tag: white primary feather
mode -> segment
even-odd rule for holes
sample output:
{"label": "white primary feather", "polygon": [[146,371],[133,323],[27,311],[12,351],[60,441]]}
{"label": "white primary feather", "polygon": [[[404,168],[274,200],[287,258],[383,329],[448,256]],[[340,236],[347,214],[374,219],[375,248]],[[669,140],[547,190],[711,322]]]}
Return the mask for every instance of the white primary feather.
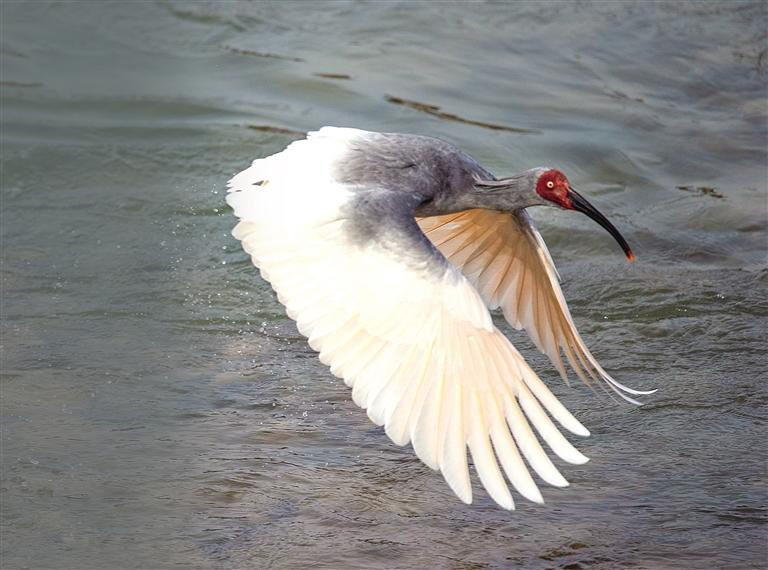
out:
{"label": "white primary feather", "polygon": [[534,502],[542,502],[541,494],[522,461],[522,456],[541,478],[556,486],[568,485],[541,447],[528,422],[532,423],[554,452],[566,461],[579,464],[588,461],[559,432],[546,413],[575,434],[589,433],[556,399],[494,325],[479,293],[459,271],[447,264],[441,274],[406,263],[374,241],[362,245],[351,240],[346,229],[348,205],[356,190],[336,180],[334,167],[357,137],[369,136],[364,131],[326,127],[273,156],[258,160],[231,180],[228,201],[241,221],[232,232],[273,287],[301,332],[327,365],[351,387],[353,400],[399,445],[411,442],[418,457],[429,467],[440,470],[458,497],[468,503],[473,500],[465,450],[468,446],[482,484],[497,503],[508,510],[515,507],[498,463],[517,491]]}

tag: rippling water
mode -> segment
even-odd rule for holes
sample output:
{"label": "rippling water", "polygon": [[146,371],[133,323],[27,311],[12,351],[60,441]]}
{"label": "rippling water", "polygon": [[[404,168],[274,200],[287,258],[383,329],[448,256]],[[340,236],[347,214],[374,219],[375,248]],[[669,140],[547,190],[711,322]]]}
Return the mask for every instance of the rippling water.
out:
{"label": "rippling water", "polygon": [[[327,567],[332,568],[758,568],[766,564],[766,247],[766,64],[766,4],[760,2],[511,4],[95,2],[39,3],[3,2],[0,47],[2,110],[2,567],[11,568]],[[563,466],[571,488],[546,490],[544,507],[520,500],[517,512],[503,512],[477,487],[475,504],[466,506],[406,448],[397,448],[350,402],[348,390],[319,363],[229,233],[234,221],[222,198],[225,180],[245,165],[324,124],[429,134],[453,141],[500,174],[543,164],[559,167],[623,230],[639,259],[629,266],[607,234],[581,215],[533,210],[564,278],[564,289],[582,333],[605,367],[629,386],[660,388],[642,409],[615,404],[581,386],[568,389],[522,334],[509,333],[556,393],[594,434],[579,446],[593,461],[583,466]]]}

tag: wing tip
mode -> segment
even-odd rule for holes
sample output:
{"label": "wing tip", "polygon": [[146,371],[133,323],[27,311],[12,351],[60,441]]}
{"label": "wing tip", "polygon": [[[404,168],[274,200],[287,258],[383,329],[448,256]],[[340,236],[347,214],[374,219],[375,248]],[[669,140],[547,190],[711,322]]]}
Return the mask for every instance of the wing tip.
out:
{"label": "wing tip", "polygon": [[458,490],[451,485],[449,481],[451,488],[457,497],[465,504],[469,505],[473,503],[473,496],[471,488]]}
{"label": "wing tip", "polygon": [[503,503],[496,500],[497,504],[506,510],[510,511],[514,511],[515,509],[515,505],[513,500],[510,495],[508,502],[505,498]]}
{"label": "wing tip", "polygon": [[518,490],[522,496],[527,499],[534,503],[542,505],[546,503],[545,502],[543,496],[538,488],[534,485],[531,489],[527,489],[523,492]]}
{"label": "wing tip", "polygon": [[590,437],[591,433],[582,423],[577,420],[574,422],[576,423],[570,422],[565,427],[572,433],[579,436],[586,437]]}
{"label": "wing tip", "polygon": [[541,474],[540,474],[545,481],[551,485],[558,488],[565,488],[570,486],[570,483],[558,472],[554,473],[550,473],[546,478]]}
{"label": "wing tip", "polygon": [[463,477],[461,474],[458,478],[447,475],[445,468],[441,466],[440,470],[445,481],[456,496],[465,504],[472,504],[473,500],[473,495],[468,469]]}
{"label": "wing tip", "polygon": [[589,462],[589,458],[584,455],[580,452],[574,448],[567,456],[563,458],[566,461],[571,464],[577,465],[581,465],[585,464]]}

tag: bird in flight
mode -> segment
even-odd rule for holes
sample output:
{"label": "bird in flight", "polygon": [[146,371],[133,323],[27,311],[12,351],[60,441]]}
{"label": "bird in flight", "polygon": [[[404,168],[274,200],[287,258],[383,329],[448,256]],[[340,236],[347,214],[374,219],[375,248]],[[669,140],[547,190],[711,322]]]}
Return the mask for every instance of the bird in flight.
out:
{"label": "bird in flight", "polygon": [[653,393],[631,389],[614,380],[597,362],[576,330],[558,282],[559,277],[544,242],[525,209],[537,205],[580,211],[609,231],[632,261],[633,253],[617,229],[578,192],[558,169],[534,168],[506,178],[497,178],[455,146],[435,138],[326,126],[269,157],[258,159],[229,181],[227,201],[240,221],[233,232],[324,364],[351,388],[353,401],[398,445],[411,443],[417,456],[430,468],[441,471],[450,488],[465,503],[473,502],[466,447],[483,486],[498,505],[511,510],[515,505],[504,475],[520,495],[540,504],[544,500],[526,464],[546,483],[560,488],[569,485],[540,445],[539,437],[562,460],[577,465],[589,460],[562,435],[553,419],[573,434],[588,436],[589,432],[555,397],[491,320],[490,310],[500,308],[508,324],[525,330],[567,382],[564,358],[583,382],[600,381],[629,402],[638,403],[632,395]]}

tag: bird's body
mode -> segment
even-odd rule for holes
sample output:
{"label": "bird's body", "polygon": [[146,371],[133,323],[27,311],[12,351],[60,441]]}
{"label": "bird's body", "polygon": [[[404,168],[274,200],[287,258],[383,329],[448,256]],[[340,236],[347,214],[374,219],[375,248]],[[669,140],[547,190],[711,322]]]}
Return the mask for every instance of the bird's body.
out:
{"label": "bird's body", "polygon": [[320,357],[352,390],[353,399],[399,445],[411,442],[418,456],[431,468],[441,470],[449,485],[465,503],[472,500],[466,453],[468,445],[480,480],[497,503],[508,509],[514,504],[498,464],[521,495],[540,503],[541,495],[522,459],[544,480],[556,486],[568,485],[542,449],[528,422],[559,457],[573,464],[588,461],[559,432],[550,415],[569,431],[584,436],[589,432],[561,405],[491,320],[489,309],[501,308],[509,324],[526,330],[565,378],[562,353],[581,378],[601,380],[619,393],[641,393],[618,384],[600,367],[577,333],[559,287],[556,271],[543,242],[523,207],[554,204],[584,211],[620,238],[614,227],[572,189],[558,171],[539,167],[500,181],[473,159],[448,143],[427,137],[366,132],[355,129],[325,127],[279,153],[257,161],[230,180],[228,201],[241,221],[233,231]]}

